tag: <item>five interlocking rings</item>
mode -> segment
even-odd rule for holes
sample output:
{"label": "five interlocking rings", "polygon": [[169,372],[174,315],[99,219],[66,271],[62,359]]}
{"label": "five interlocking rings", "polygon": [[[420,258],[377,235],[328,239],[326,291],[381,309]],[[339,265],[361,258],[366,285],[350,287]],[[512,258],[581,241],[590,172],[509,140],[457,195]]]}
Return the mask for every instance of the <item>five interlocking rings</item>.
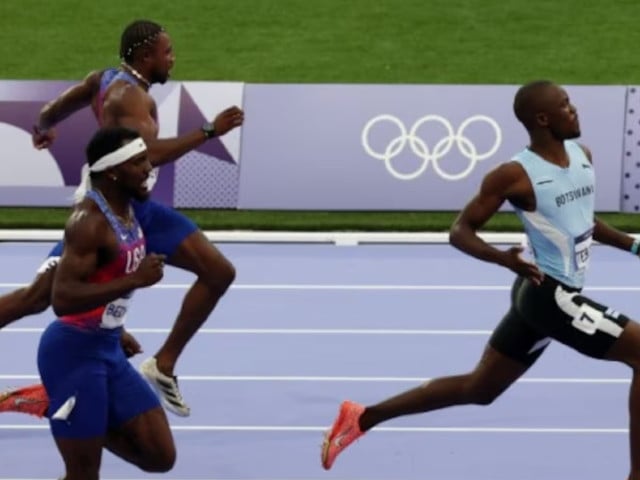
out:
{"label": "five interlocking rings", "polygon": [[[412,180],[423,174],[430,162],[437,174],[444,180],[453,181],[462,179],[470,174],[478,162],[490,157],[496,153],[502,142],[502,131],[496,121],[490,117],[483,115],[475,115],[463,120],[456,132],[448,120],[438,115],[426,115],[415,122],[409,131],[400,119],[387,113],[375,117],[367,122],[362,132],[362,144],[367,154],[376,159],[384,161],[386,168],[392,176],[400,180]],[[493,129],[495,136],[494,142],[490,149],[483,153],[479,153],[475,145],[465,134],[466,127],[475,122],[482,122],[487,124]],[[384,122],[391,123],[397,127],[399,134],[388,142],[384,151],[376,151],[371,147],[369,139],[371,128]],[[469,160],[468,165],[461,172],[453,173],[444,170],[439,162],[442,158],[450,152],[455,144],[465,158]],[[408,144],[415,155],[422,160],[420,166],[410,173],[402,173],[395,168],[392,161],[398,157]],[[420,127],[430,122],[434,122],[443,126],[446,131],[446,135],[438,141],[431,151],[427,144],[417,133]]]}

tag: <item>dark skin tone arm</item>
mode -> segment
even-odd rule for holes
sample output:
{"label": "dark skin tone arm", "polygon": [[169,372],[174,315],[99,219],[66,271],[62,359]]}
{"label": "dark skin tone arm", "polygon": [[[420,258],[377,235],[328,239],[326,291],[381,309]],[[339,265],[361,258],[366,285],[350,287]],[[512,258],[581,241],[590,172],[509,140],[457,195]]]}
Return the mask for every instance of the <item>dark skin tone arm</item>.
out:
{"label": "dark skin tone arm", "polygon": [[[593,239],[600,243],[624,250],[629,251],[633,242],[633,238],[629,235],[610,226],[596,217],[593,234]],[[581,144],[582,148],[590,162],[592,163],[592,155],[589,149]]]}
{"label": "dark skin tone arm", "polygon": [[117,240],[107,221],[97,208],[87,202],[77,208],[71,216],[65,228],[65,249],[58,265],[52,288],[52,306],[56,314],[60,316],[89,311],[106,304],[136,289],[154,284],[162,278],[163,256],[151,254],[145,257],[136,272],[102,283],[90,283],[88,278],[98,270],[100,263],[114,258],[118,251]]}
{"label": "dark skin tone arm", "polygon": [[[139,87],[125,83],[112,91],[103,107],[103,126],[124,126],[139,131],[148,146],[150,162],[155,167],[172,162],[209,140],[202,130],[197,130],[175,138],[158,139],[158,128],[155,118],[156,106],[151,96]],[[90,105],[98,93],[100,86],[101,70],[90,73],[82,82],[70,88],[57,98],[46,105],[42,110],[32,136],[33,145],[39,149],[48,148],[55,139],[56,134],[53,127],[77,111]],[[243,124],[245,114],[237,107],[233,106],[221,112],[213,121],[217,137]]]}
{"label": "dark skin tone arm", "polygon": [[[127,127],[138,131],[147,144],[149,160],[154,167],[172,162],[206,142],[208,139],[202,130],[197,130],[177,137],[158,139],[158,127],[155,118],[156,108],[155,101],[143,90],[133,85],[125,85],[109,95],[109,99],[104,103],[103,118],[104,126],[115,125]],[[223,135],[233,128],[242,124],[244,116],[241,110],[236,107],[230,107],[219,114],[214,121],[214,127],[217,135]]]}
{"label": "dark skin tone arm", "polygon": [[[514,162],[508,162],[497,167],[484,178],[480,190],[465,207],[454,222],[450,232],[450,243],[456,248],[476,258],[508,268],[515,273],[528,278],[537,285],[542,281],[543,275],[534,264],[525,261],[520,257],[523,247],[512,247],[505,251],[499,250],[483,241],[477,233],[500,208],[506,200],[526,211],[533,211],[535,207],[535,199],[529,179],[521,166]],[[629,250],[633,242],[633,238],[625,233],[618,230],[595,218],[594,223],[593,239],[598,242],[624,250]],[[591,153],[586,147],[582,147],[591,163]]]}
{"label": "dark skin tone arm", "polygon": [[593,234],[593,239],[598,242],[604,244],[623,250],[630,251],[634,239],[629,235],[614,228],[602,221],[596,218]]}
{"label": "dark skin tone arm", "polygon": [[528,278],[536,284],[540,284],[543,278],[543,274],[534,263],[525,261],[520,255],[523,249],[521,246],[514,246],[505,251],[498,249],[484,241],[477,233],[500,208],[505,201],[510,201],[527,210],[531,210],[535,207],[532,188],[524,170],[513,161],[499,166],[492,171],[484,178],[479,191],[464,208],[454,222],[450,231],[450,242],[452,246],[478,259],[505,267],[517,274]]}
{"label": "dark skin tone arm", "polygon": [[55,138],[55,132],[51,128],[77,111],[90,105],[92,100],[99,90],[100,77],[103,72],[95,71],[88,74],[83,81],[69,88],[58,97],[45,105],[41,111],[37,124],[34,128],[33,137],[32,136],[34,146],[39,149],[48,148]]}

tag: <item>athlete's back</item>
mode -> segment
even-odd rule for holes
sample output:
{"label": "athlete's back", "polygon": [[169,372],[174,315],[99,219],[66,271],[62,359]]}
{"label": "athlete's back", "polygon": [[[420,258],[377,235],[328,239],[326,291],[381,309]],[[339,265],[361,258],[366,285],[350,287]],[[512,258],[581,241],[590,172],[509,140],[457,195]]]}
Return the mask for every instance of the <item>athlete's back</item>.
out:
{"label": "athlete's back", "polygon": [[[110,67],[94,73],[93,88],[91,107],[98,123],[102,127],[114,127],[119,126],[131,128],[137,131],[145,138],[157,138],[158,134],[157,111],[156,103],[149,93],[140,84],[140,80],[132,73],[124,69]],[[150,175],[147,183],[149,190],[153,189],[158,177],[158,168],[154,168]],[[86,186],[81,184],[75,195],[76,201],[84,197]],[[138,218],[142,216],[141,212],[137,211]],[[87,176],[85,171],[82,176]]]}
{"label": "athlete's back", "polygon": [[99,85],[92,101],[92,109],[100,126],[127,126],[133,122],[130,117],[135,114],[136,129],[140,131],[140,122],[144,118],[144,133],[155,138],[158,136],[157,107],[153,98],[139,83],[135,76],[126,70],[114,68],[107,68],[100,73]]}

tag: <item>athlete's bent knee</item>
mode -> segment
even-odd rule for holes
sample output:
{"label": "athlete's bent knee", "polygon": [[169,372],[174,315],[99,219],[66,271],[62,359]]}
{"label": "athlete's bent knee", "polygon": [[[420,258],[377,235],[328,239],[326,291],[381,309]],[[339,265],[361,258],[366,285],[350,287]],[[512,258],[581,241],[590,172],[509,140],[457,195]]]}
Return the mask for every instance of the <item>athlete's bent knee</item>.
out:
{"label": "athlete's bent knee", "polygon": [[230,261],[225,258],[222,258],[221,261],[217,262],[217,267],[214,272],[210,272],[211,275],[215,277],[215,283],[220,290],[226,291],[231,284],[235,281],[236,275],[236,271],[234,265]]}
{"label": "athlete's bent knee", "polygon": [[169,263],[180,268],[183,268],[197,275],[199,281],[207,286],[208,289],[215,293],[222,294],[226,291],[236,278],[236,271],[234,265],[220,252],[211,244],[201,232],[195,233],[182,242],[178,250],[172,257]]}
{"label": "athlete's bent knee", "polygon": [[226,258],[221,255],[216,257],[207,257],[206,262],[197,274],[199,281],[203,282],[212,291],[220,295],[226,292],[226,291],[234,281],[236,277],[236,271],[234,265]]}
{"label": "athlete's bent knee", "polygon": [[175,449],[169,449],[157,452],[153,456],[145,465],[141,466],[143,470],[149,473],[166,473],[172,470],[176,461],[176,453]]}

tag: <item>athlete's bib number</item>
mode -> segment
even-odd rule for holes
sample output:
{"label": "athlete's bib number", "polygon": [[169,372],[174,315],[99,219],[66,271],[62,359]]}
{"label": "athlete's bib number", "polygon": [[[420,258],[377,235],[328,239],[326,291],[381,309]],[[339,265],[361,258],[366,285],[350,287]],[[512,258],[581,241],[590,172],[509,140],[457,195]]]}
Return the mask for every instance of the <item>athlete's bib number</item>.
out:
{"label": "athlete's bib number", "polygon": [[568,292],[558,286],[555,292],[555,301],[559,308],[571,318],[571,325],[578,330],[588,335],[593,335],[600,331],[615,337],[618,337],[623,330],[618,321],[620,314],[616,311],[592,301],[581,295],[577,292]]}
{"label": "athlete's bib number", "polygon": [[574,239],[575,264],[576,270],[580,271],[586,269],[589,263],[590,255],[590,249],[592,242],[592,229]]}
{"label": "athlete's bib number", "polygon": [[126,315],[128,308],[128,299],[124,298],[120,298],[108,304],[105,309],[102,316],[101,326],[102,328],[111,329],[119,327],[125,323]]}
{"label": "athlete's bib number", "polygon": [[572,321],[572,326],[585,333],[591,335],[595,334],[598,329],[599,324],[605,319],[602,313],[592,308],[587,305],[583,304],[579,311]]}

